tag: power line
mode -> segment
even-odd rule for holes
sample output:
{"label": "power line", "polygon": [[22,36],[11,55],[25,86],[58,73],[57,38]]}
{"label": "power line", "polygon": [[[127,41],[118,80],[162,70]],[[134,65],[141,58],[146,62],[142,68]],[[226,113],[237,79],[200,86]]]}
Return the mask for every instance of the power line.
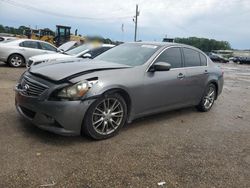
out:
{"label": "power line", "polygon": [[132,16],[127,15],[129,16],[115,17],[104,17],[106,18],[89,17],[75,16],[59,13],[58,13],[46,10],[41,9],[25,4],[24,4],[10,0],[0,0],[1,1],[5,3],[9,4],[13,6],[23,8],[29,10],[34,11],[45,14],[48,14],[59,17],[63,17],[75,19],[92,20],[102,21],[104,20],[121,19],[125,19],[132,18]]}

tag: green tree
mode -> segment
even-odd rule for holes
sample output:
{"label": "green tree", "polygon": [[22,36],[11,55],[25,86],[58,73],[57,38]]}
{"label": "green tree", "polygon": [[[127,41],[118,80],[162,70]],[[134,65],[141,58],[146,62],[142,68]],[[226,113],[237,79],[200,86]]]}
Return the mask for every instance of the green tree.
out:
{"label": "green tree", "polygon": [[212,39],[202,38],[194,37],[191,37],[187,38],[175,38],[175,42],[177,43],[181,43],[193,46],[200,49],[201,50],[205,52],[211,52],[213,50],[230,50],[231,48],[231,46],[229,42],[225,41],[219,41]]}

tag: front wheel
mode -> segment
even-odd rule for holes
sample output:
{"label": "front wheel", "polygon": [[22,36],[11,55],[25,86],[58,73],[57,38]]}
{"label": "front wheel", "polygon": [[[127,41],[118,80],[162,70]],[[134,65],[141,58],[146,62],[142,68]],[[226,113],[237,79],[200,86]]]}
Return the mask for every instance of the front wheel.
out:
{"label": "front wheel", "polygon": [[123,126],[126,122],[127,116],[127,106],[125,101],[122,96],[116,93],[112,93],[114,94],[108,94],[104,96],[101,97],[91,105],[86,114],[84,120],[82,128],[82,133],[87,135],[93,138],[98,140],[108,138],[113,136],[119,132],[119,131]]}
{"label": "front wheel", "polygon": [[212,107],[214,103],[214,101],[216,97],[216,88],[214,84],[209,84],[206,89],[204,95],[201,100],[198,106],[197,107],[198,110],[204,112],[209,111]]}

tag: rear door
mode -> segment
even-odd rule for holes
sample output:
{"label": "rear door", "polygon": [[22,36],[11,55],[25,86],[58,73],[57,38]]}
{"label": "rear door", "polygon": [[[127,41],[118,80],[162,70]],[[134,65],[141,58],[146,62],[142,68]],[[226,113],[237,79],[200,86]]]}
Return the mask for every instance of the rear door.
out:
{"label": "rear door", "polygon": [[40,48],[39,43],[35,41],[25,41],[21,43],[20,44],[21,49],[20,47],[20,49],[24,55],[26,59],[26,61],[29,57],[42,54],[45,51],[41,49]]}
{"label": "rear door", "polygon": [[186,85],[186,81],[185,77],[186,73],[183,67],[182,57],[181,53],[181,49],[178,47],[171,47],[162,52],[159,56],[153,63],[160,62],[166,62],[172,65],[170,71],[164,71],[148,72],[145,74],[144,91],[143,96],[145,101],[144,106],[144,112],[156,111],[166,109],[176,108],[176,107],[185,105]]}
{"label": "rear door", "polygon": [[207,59],[205,55],[200,52],[190,48],[182,48],[183,52],[184,61],[184,65],[186,69],[186,78],[188,86],[187,89],[186,94],[186,100],[190,101],[194,104],[196,104],[200,101],[203,94],[207,78],[208,78],[208,74]]}

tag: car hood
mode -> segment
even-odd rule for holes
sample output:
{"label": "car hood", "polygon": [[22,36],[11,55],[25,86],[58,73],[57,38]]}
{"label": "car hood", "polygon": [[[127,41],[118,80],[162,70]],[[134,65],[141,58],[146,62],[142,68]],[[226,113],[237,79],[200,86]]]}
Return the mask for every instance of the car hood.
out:
{"label": "car hood", "polygon": [[104,61],[94,60],[90,60],[88,61],[77,61],[79,62],[72,61],[68,61],[53,63],[54,64],[46,63],[42,64],[39,66],[32,66],[29,70],[30,73],[37,76],[53,81],[62,81],[69,80],[82,75],[95,72],[98,71],[102,71],[115,69],[130,68],[130,66],[114,63]]}
{"label": "car hood", "polygon": [[61,59],[72,57],[72,56],[64,54],[59,53],[55,53],[53,54],[46,54],[33,56],[29,59],[32,60],[34,62],[46,61],[51,60]]}

